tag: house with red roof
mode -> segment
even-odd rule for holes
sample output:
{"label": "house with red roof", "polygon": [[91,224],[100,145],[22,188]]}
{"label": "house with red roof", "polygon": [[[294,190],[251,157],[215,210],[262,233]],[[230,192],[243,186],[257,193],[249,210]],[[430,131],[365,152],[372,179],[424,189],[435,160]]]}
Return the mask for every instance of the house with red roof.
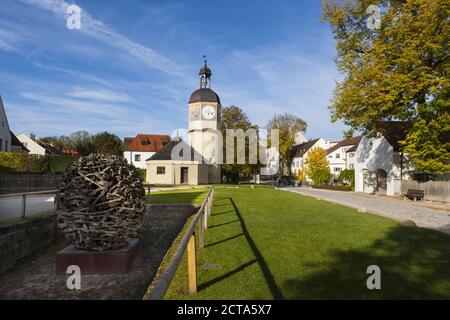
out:
{"label": "house with red roof", "polygon": [[124,138],[124,149],[123,153],[124,157],[128,162],[138,168],[145,169],[147,168],[146,161],[158,152],[162,150],[165,145],[171,141],[170,136],[166,135],[144,134],[137,134],[135,138],[129,137]]}

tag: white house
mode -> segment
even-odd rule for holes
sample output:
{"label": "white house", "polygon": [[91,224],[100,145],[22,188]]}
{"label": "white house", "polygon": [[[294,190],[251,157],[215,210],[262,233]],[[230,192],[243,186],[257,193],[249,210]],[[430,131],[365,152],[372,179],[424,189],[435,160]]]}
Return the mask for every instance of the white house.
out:
{"label": "white house", "polygon": [[332,174],[333,183],[337,183],[340,174],[343,170],[348,169],[354,169],[354,154],[346,152],[353,147],[357,147],[362,137],[363,136],[358,136],[350,139],[346,139],[338,142],[330,148],[326,150],[331,174]]}
{"label": "white house", "polygon": [[0,95],[0,152],[10,152],[11,150],[11,133],[8,122],[6,114],[2,100]]}
{"label": "white house", "polygon": [[42,155],[61,155],[62,151],[44,142],[37,139],[36,138],[35,134],[31,133],[29,137],[28,135],[22,133],[17,136],[17,138],[22,144],[25,148],[29,150],[29,154]]}
{"label": "white house", "polygon": [[[292,164],[291,169],[293,175],[295,176],[299,171],[304,170],[306,165],[306,161],[309,151],[313,149],[318,147],[326,150],[333,146],[333,143],[325,140],[322,138],[318,138],[316,139],[307,141],[298,145],[294,146],[292,151],[294,155]],[[306,181],[311,181],[308,177]]]}
{"label": "white house", "polygon": [[385,122],[376,137],[363,136],[356,150],[355,155],[356,159],[355,166],[355,192],[376,193],[383,195],[397,195],[401,193],[401,179],[411,179],[414,172],[410,159],[402,153],[398,142],[404,139],[405,135],[406,124],[402,122]]}
{"label": "white house", "polygon": [[159,151],[171,140],[170,136],[166,135],[139,134],[135,138],[124,138],[124,149],[123,154],[128,163],[133,164],[136,168],[147,169],[146,161],[152,156]]}

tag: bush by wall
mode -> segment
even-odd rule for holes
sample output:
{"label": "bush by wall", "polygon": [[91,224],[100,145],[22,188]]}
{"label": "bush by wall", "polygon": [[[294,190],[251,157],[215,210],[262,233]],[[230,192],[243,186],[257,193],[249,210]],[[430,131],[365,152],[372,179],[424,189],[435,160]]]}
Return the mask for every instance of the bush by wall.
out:
{"label": "bush by wall", "polygon": [[148,183],[146,181],[146,173],[147,171],[148,170],[139,168],[137,169],[142,176],[143,180],[144,183]]}
{"label": "bush by wall", "polygon": [[78,160],[79,156],[74,156],[66,155],[60,156],[62,155],[51,155],[53,156],[48,156],[49,160],[49,172],[54,173],[64,173],[68,166],[70,166],[74,161]]}
{"label": "bush by wall", "polygon": [[79,157],[73,156],[62,156],[58,155],[50,156],[33,155],[20,153],[16,153],[0,152],[0,174],[34,173],[38,174],[43,173],[60,173],[64,172],[68,165],[69,165]]}
{"label": "bush by wall", "polygon": [[352,187],[347,185],[323,185],[321,186],[313,186],[313,188],[318,189],[325,189],[339,191],[352,191]]}

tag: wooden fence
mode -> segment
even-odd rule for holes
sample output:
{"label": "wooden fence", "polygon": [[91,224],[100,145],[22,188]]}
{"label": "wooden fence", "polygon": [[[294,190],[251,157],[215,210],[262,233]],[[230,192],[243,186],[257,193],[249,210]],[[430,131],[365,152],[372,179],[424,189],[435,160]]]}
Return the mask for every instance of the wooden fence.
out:
{"label": "wooden fence", "polygon": [[206,197],[202,205],[192,220],[168,266],[158,279],[154,282],[156,283],[148,296],[147,295],[144,299],[152,300],[161,300],[166,293],[179,265],[186,250],[188,254],[188,283],[189,293],[193,294],[197,293],[197,263],[196,259],[197,251],[196,232],[197,226],[199,233],[199,247],[204,249],[204,239],[205,233],[208,227],[208,219],[210,215],[213,200],[214,190],[211,188],[208,192]]}
{"label": "wooden fence", "polygon": [[406,180],[402,180],[401,187],[401,191],[402,195],[407,193],[408,189],[415,189],[424,191],[424,199],[429,200],[445,202],[450,202],[450,181],[432,181],[422,182]]}
{"label": "wooden fence", "polygon": [[24,193],[29,192],[34,192],[52,190],[56,189],[61,180],[62,175],[52,174],[19,174],[17,175],[0,175],[0,194]]}

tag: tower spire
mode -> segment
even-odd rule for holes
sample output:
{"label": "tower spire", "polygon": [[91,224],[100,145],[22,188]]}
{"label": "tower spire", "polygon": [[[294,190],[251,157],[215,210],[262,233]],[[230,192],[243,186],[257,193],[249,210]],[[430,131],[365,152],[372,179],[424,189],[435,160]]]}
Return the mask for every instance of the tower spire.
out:
{"label": "tower spire", "polygon": [[210,68],[207,66],[207,62],[206,55],[203,55],[204,65],[200,70],[199,72],[200,80],[200,87],[201,89],[206,88],[210,88],[211,81],[211,77],[212,73]]}

